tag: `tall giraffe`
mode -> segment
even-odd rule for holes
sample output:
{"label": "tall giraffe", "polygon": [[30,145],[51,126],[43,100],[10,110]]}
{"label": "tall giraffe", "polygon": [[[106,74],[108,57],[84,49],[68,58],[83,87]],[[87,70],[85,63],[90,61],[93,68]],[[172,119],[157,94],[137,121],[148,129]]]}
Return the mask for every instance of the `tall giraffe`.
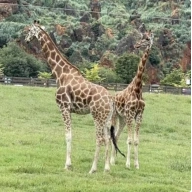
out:
{"label": "tall giraffe", "polygon": [[[97,169],[97,164],[99,156],[100,146],[104,141],[105,147],[105,166],[104,170],[109,172],[110,168],[109,148],[110,144],[109,128],[113,111],[113,102],[112,98],[106,89],[101,86],[92,83],[88,81],[81,75],[80,71],[67,60],[60,52],[49,36],[35,20],[33,25],[30,27],[25,39],[26,42],[30,42],[33,38],[37,38],[41,45],[45,56],[51,69],[53,74],[56,78],[57,87],[58,87],[56,95],[56,101],[61,111],[65,126],[66,149],[66,158],[65,169],[70,169],[71,165],[71,143],[72,139],[71,126],[71,113],[84,114],[91,113],[93,117],[96,130],[96,148],[93,163],[91,169],[88,173],[94,173]],[[116,149],[118,150],[116,145],[114,144]]]}
{"label": "tall giraffe", "polygon": [[[142,78],[145,68],[147,59],[148,59],[150,51],[153,41],[153,34],[151,33],[150,39],[146,40],[143,40],[135,45],[136,48],[140,48],[139,47],[148,45],[141,59],[135,76],[130,84],[123,90],[119,92],[115,95],[115,109],[113,114],[112,123],[112,124],[117,125],[117,120],[119,121],[119,125],[116,131],[115,135],[116,143],[125,125],[127,125],[128,129],[127,148],[127,154],[126,167],[130,169],[130,163],[131,145],[134,144],[134,164],[137,169],[139,169],[138,154],[139,134],[139,130],[142,120],[142,115],[144,110],[145,104],[145,103],[142,97]],[[112,152],[110,162],[111,164],[115,164],[115,151],[113,146],[112,148]],[[134,141],[132,138],[132,129],[134,119],[136,124],[134,132]]]}

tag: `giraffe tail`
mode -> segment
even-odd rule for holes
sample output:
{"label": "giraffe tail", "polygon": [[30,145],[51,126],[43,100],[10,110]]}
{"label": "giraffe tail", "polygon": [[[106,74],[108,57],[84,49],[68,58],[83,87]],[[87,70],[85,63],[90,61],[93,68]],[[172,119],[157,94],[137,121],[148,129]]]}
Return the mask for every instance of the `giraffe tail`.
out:
{"label": "giraffe tail", "polygon": [[114,131],[114,126],[111,126],[110,133],[113,144],[115,148],[117,154],[117,150],[122,156],[126,157],[125,156],[120,150],[117,145]]}

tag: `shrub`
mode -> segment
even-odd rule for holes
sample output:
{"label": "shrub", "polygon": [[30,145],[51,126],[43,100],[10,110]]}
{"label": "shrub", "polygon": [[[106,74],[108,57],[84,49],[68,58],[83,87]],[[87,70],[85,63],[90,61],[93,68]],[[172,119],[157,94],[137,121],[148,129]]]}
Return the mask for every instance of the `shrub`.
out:
{"label": "shrub", "polygon": [[104,80],[101,82],[108,83],[116,83],[121,82],[121,80],[117,75],[115,71],[109,68],[101,67],[99,69],[99,76]]}
{"label": "shrub", "polygon": [[162,81],[161,79],[161,84],[167,85],[182,86],[183,86],[183,82],[185,84],[183,80],[184,80],[185,76],[180,69],[174,69],[171,73],[166,75],[166,76]]}
{"label": "shrub", "polygon": [[0,48],[1,48],[5,45],[11,40],[19,37],[21,29],[22,31],[24,27],[24,25],[22,24],[20,24],[12,22],[1,22],[0,25]]}
{"label": "shrub", "polygon": [[37,77],[38,73],[38,71],[42,71],[46,70],[45,64],[38,60],[33,56],[26,53],[18,46],[15,43],[11,42],[12,43],[8,43],[8,45],[3,47],[4,48],[0,49],[0,63],[2,64],[3,68],[4,75],[8,76],[23,77]]}
{"label": "shrub", "polygon": [[86,79],[92,82],[101,82],[103,80],[99,75],[99,68],[98,64],[93,64],[93,69],[92,67],[89,71],[89,69],[85,69],[85,74],[84,75]]}
{"label": "shrub", "polygon": [[151,52],[149,56],[149,60],[151,64],[152,65],[156,65],[157,66],[160,62],[160,57],[158,55],[158,50],[157,49],[152,47],[152,48]]}
{"label": "shrub", "polygon": [[115,66],[115,70],[117,74],[123,81],[123,83],[125,83],[129,84],[132,80],[136,73],[140,58],[137,56],[133,54],[125,54],[121,56],[117,59],[117,61]]}

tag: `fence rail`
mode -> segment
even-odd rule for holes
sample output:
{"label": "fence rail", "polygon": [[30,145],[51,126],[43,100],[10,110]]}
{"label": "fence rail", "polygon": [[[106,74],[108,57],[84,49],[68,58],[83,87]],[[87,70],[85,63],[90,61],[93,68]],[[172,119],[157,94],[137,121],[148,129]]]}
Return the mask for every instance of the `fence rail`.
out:
{"label": "fence rail", "polygon": [[[10,77],[0,76],[0,84],[8,85],[25,86],[29,86],[48,87],[56,87],[56,80],[54,79],[44,79],[34,78],[16,77]],[[162,93],[181,94],[186,94],[182,91],[185,89],[191,90],[191,88],[187,87],[179,87],[169,86],[151,85],[145,85],[142,87],[143,91],[143,92]],[[127,87],[128,85],[129,84],[111,83],[98,83],[107,89],[110,90],[116,91],[120,91]],[[188,94],[190,94],[189,91]]]}

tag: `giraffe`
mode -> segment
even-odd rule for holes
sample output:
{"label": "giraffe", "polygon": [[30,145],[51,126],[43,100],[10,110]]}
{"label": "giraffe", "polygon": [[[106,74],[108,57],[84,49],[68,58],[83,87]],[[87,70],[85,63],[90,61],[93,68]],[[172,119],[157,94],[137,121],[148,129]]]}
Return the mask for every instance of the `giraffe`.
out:
{"label": "giraffe", "polygon": [[[153,35],[151,32],[151,36],[149,40],[143,40],[135,45],[136,49],[144,45],[148,45],[141,59],[140,60],[136,74],[131,83],[123,90],[115,94],[115,108],[112,119],[112,124],[117,125],[117,119],[118,121],[118,126],[115,135],[116,143],[118,139],[125,125],[126,125],[128,129],[127,147],[127,151],[126,168],[130,168],[131,145],[134,144],[134,164],[137,170],[138,168],[139,170],[138,152],[139,138],[139,130],[142,120],[142,115],[144,110],[145,104],[145,103],[142,96],[142,78],[145,68],[146,62],[149,56],[150,51],[153,41]],[[110,162],[111,164],[115,164],[115,151],[113,146],[112,145],[112,149]],[[132,137],[132,128],[134,119],[135,121],[134,140]]]}
{"label": "giraffe", "polygon": [[[67,60],[60,52],[45,30],[41,27],[37,21],[34,21],[34,24],[30,27],[25,39],[26,42],[30,42],[33,38],[37,38],[40,43],[45,57],[52,72],[56,79],[57,87],[56,97],[56,101],[61,111],[65,126],[66,152],[66,156],[65,169],[70,170],[72,165],[71,160],[71,144],[72,140],[71,121],[71,113],[84,114],[92,113],[93,118],[96,129],[96,148],[93,161],[92,166],[89,173],[94,173],[97,169],[97,163],[98,161],[100,148],[102,143],[106,144],[105,145],[105,164],[104,171],[110,171],[110,161],[109,152],[110,140],[109,129],[112,115],[114,107],[113,104],[113,98],[105,88],[101,86],[92,83],[88,81],[81,75],[80,71]],[[116,149],[118,150],[116,145],[114,144]]]}

